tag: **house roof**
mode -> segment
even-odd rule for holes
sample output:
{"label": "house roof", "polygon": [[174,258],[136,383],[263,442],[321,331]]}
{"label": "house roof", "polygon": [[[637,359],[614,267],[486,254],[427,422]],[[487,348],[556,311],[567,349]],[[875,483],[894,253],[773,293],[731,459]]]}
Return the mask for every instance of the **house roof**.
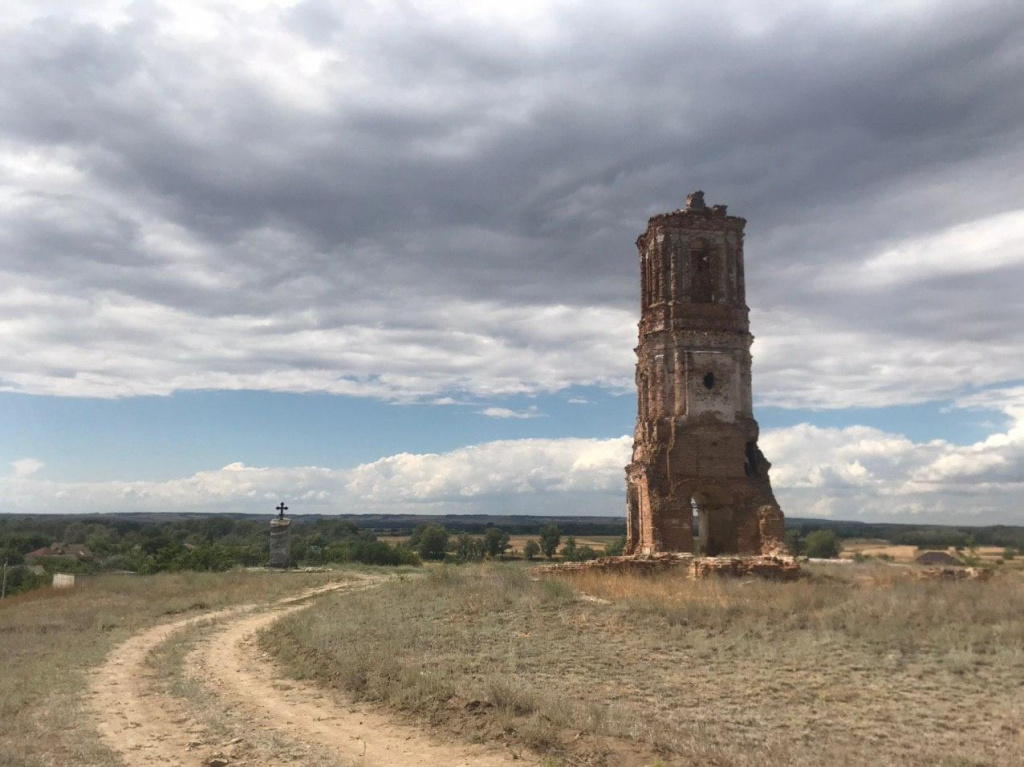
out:
{"label": "house roof", "polygon": [[24,556],[37,558],[48,557],[59,557],[81,559],[87,559],[93,557],[91,552],[84,544],[65,544],[55,543],[48,547],[43,547],[28,553]]}

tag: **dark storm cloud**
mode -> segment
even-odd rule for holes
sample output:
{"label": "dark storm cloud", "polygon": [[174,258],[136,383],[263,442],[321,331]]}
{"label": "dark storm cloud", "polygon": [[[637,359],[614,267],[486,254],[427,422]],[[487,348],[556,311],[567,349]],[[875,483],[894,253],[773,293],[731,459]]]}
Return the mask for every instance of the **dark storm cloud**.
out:
{"label": "dark storm cloud", "polygon": [[[998,216],[1020,207],[1024,110],[1024,15],[1018,3],[843,5],[726,3],[707,7],[650,6],[638,11],[607,2],[438,14],[416,6],[307,2],[286,6],[131,4],[92,8],[40,4],[0,28],[0,179],[8,205],[0,213],[0,288],[11,288],[0,316],[15,331],[6,386],[33,391],[111,395],[190,388],[267,386],[266,370],[296,372],[272,385],[414,398],[461,389],[473,394],[551,389],[579,382],[628,387],[636,292],[634,239],[649,215],[678,206],[696,186],[748,219],[748,285],[758,333],[758,388],[769,402],[833,406],[919,400],[960,389],[965,369],[978,371],[969,383],[995,383],[1023,375],[1011,340],[1024,318],[1008,287],[1024,260],[950,273],[944,266],[960,257],[940,235],[956,225],[981,222],[981,239],[1009,225]],[[859,268],[887,250],[937,242],[910,282],[863,277]],[[928,359],[917,373],[900,364],[910,348]]]}

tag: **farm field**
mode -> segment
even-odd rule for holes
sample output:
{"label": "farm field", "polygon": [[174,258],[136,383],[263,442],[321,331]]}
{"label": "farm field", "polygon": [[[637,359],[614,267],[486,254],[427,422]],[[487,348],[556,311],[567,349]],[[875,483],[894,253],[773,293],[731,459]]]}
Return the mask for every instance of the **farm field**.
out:
{"label": "farm field", "polygon": [[[872,557],[885,556],[892,557],[892,561],[899,563],[911,563],[925,551],[915,546],[905,545],[895,545],[888,541],[880,539],[847,539],[842,541],[843,549],[840,556],[844,559],[852,559],[858,554]],[[987,546],[980,546],[974,551],[984,564],[995,564],[997,560],[1004,557],[1005,547]],[[1024,556],[1020,556],[1003,563],[1010,566],[1024,567]],[[940,550],[954,556],[960,554],[952,547]]]}

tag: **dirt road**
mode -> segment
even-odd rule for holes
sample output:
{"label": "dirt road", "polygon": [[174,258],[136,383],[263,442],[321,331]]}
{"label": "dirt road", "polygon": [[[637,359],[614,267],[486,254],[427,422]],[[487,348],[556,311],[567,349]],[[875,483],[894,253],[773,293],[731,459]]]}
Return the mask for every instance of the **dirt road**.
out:
{"label": "dirt road", "polygon": [[[306,608],[309,600],[327,592],[371,588],[383,582],[382,578],[367,578],[332,584],[268,605],[250,605],[182,619],[145,630],[118,646],[94,675],[90,688],[90,704],[102,737],[128,767],[155,765],[254,767],[298,760],[324,765],[372,767],[410,767],[424,765],[503,767],[514,762],[505,751],[447,741],[423,729],[397,722],[379,710],[345,701],[332,691],[286,678],[274,662],[255,646],[256,632],[294,611]],[[212,707],[190,704],[170,693],[167,681],[146,661],[176,634],[202,621],[211,623],[184,661],[183,677],[204,687],[205,696],[216,703],[216,728],[210,723]],[[518,758],[516,765],[529,764]]]}

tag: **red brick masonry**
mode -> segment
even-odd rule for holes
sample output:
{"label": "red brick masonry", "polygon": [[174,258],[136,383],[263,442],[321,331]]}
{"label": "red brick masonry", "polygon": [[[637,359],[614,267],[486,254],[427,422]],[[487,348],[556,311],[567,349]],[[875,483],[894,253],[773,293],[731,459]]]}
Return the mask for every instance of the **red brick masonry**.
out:
{"label": "red brick masonry", "polygon": [[568,574],[599,571],[643,574],[652,574],[678,569],[691,578],[704,578],[712,576],[743,577],[759,577],[767,579],[789,581],[802,577],[802,570],[793,558],[774,556],[700,557],[685,553],[659,553],[651,555],[606,557],[584,562],[571,562],[538,566],[534,571],[539,573]]}

